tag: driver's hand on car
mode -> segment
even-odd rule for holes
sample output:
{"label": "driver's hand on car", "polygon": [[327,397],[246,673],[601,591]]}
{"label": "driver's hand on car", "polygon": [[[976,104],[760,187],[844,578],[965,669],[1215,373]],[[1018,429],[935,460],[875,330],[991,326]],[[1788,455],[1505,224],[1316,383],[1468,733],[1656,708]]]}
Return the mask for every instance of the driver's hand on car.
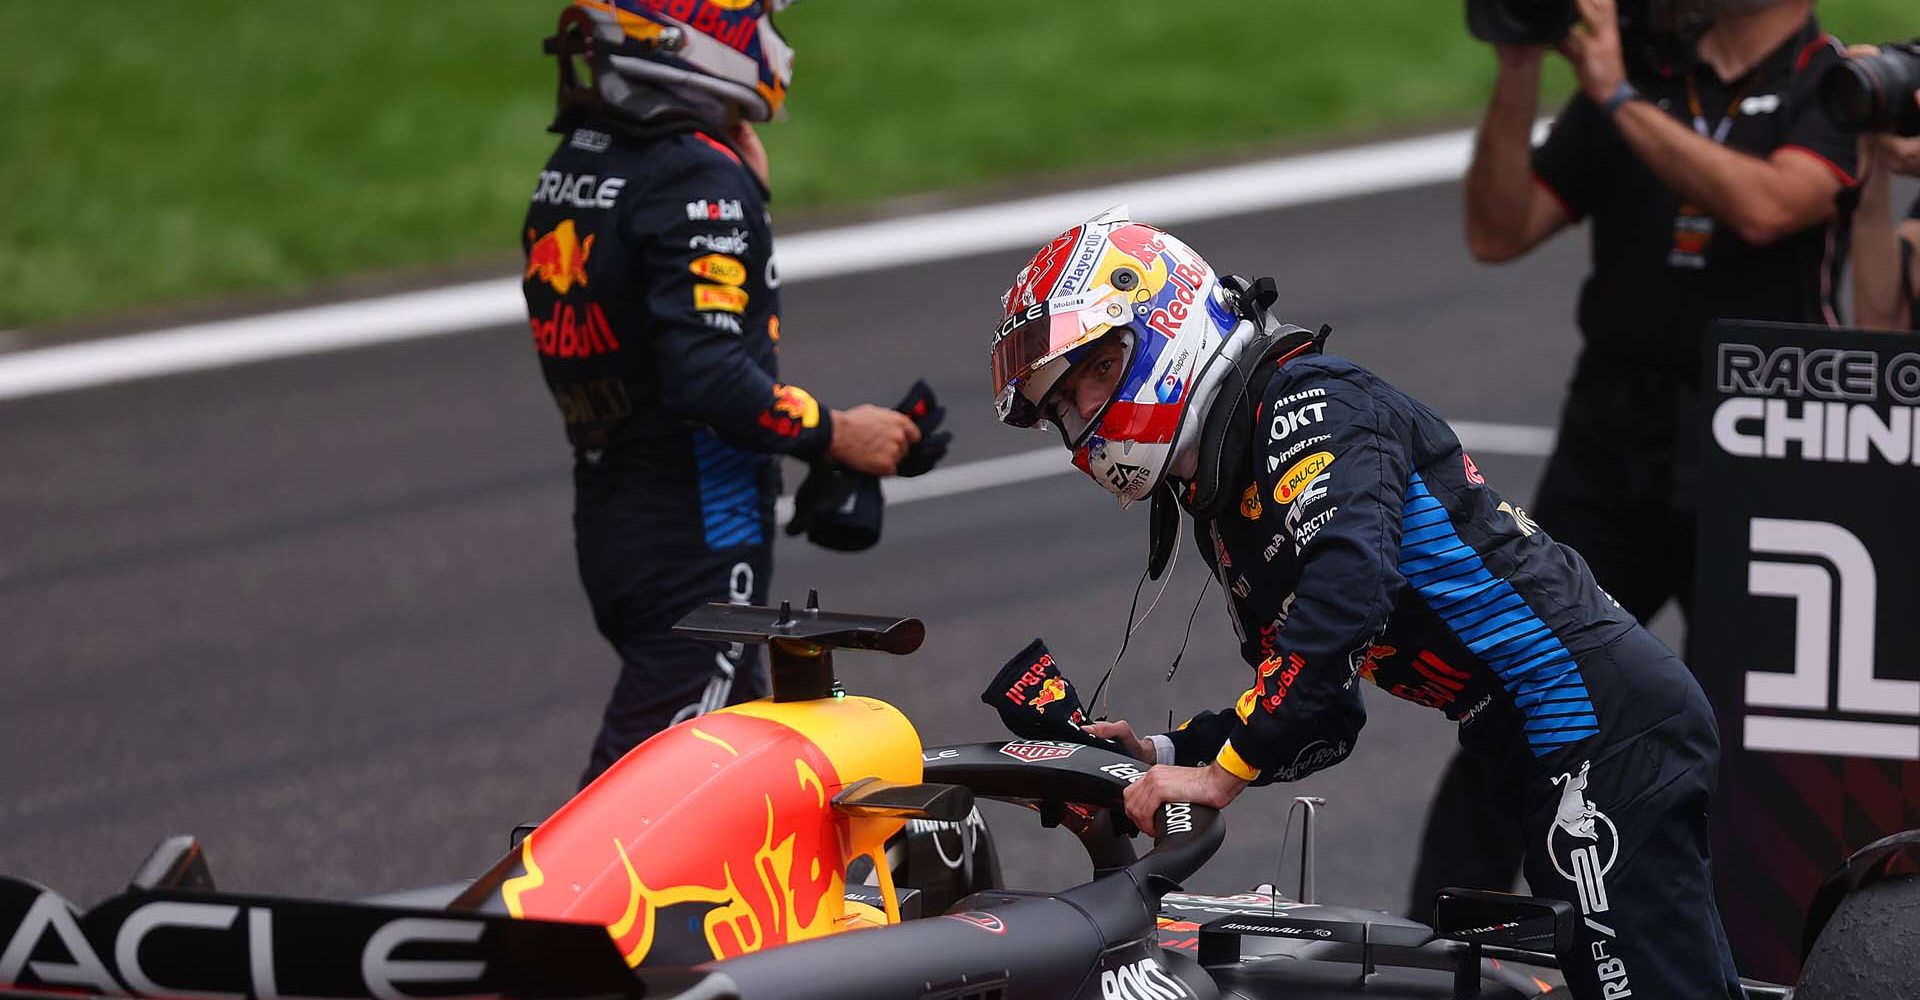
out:
{"label": "driver's hand on car", "polygon": [[876,476],[892,476],[911,445],[920,440],[921,433],[911,418],[895,410],[871,404],[863,404],[847,410],[831,410],[833,431],[827,457],[853,471]]}
{"label": "driver's hand on car", "polygon": [[1154,764],[1158,761],[1155,749],[1151,744],[1137,736],[1128,722],[1124,720],[1091,722],[1083,726],[1082,730],[1093,737],[1113,740],[1121,744],[1128,755],[1147,764]]}
{"label": "driver's hand on car", "polygon": [[1157,765],[1149,769],[1145,776],[1128,786],[1124,794],[1125,811],[1136,827],[1150,835],[1158,835],[1154,823],[1159,806],[1169,802],[1185,802],[1218,810],[1224,808],[1247,787],[1247,782],[1216,764],[1198,767]]}

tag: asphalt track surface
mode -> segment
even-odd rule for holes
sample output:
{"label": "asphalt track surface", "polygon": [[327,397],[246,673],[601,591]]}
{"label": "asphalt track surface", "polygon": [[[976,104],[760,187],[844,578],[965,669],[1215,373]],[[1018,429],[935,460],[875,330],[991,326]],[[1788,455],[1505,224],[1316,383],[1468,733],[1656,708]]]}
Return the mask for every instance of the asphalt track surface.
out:
{"label": "asphalt track surface", "polygon": [[[571,792],[617,666],[591,623],[572,563],[565,447],[521,325],[0,403],[0,873],[31,877],[85,903],[116,890],[164,835],[198,833],[224,889],[352,897],[473,877],[503,852],[512,825],[542,818]],[[1070,475],[893,507],[879,548],[852,557],[781,539],[773,593],[798,599],[815,586],[830,609],[920,615],[929,627],[924,650],[905,660],[843,653],[840,673],[850,690],[894,700],[930,743],[995,738],[1000,726],[977,696],[1000,663],[1041,635],[1085,692],[1112,658],[1145,551],[1145,512],[1122,513],[1095,485]],[[1576,349],[1571,309],[1586,255],[1584,233],[1562,236],[1525,261],[1498,269],[1473,264],[1462,245],[1458,187],[1441,185],[1179,227],[1218,266],[1278,277],[1285,311],[1303,324],[1334,324],[1333,350],[1366,362],[1452,419],[1551,426]],[[1009,252],[786,286],[784,375],[834,404],[891,400],[925,374],[949,401],[957,463],[1034,449],[1049,439],[995,424],[986,395],[985,352],[999,294],[1027,253]],[[1351,760],[1304,783],[1252,791],[1231,809],[1228,844],[1193,886],[1227,892],[1276,877],[1281,823],[1292,793],[1327,796],[1318,849],[1321,900],[1400,909],[1429,792],[1453,745],[1452,727],[1436,713],[1368,690],[1370,721]],[[1163,682],[1205,573],[1184,539],[1180,564],[1116,678],[1115,713],[1148,724],[1230,702],[1245,682],[1218,587],[1203,599],[1178,678]],[[991,814],[1013,883],[1054,888],[1084,879],[1088,866],[1070,838],[1009,807]],[[1477,465],[1511,497],[1529,498],[1543,467],[1540,458],[1480,452]]]}

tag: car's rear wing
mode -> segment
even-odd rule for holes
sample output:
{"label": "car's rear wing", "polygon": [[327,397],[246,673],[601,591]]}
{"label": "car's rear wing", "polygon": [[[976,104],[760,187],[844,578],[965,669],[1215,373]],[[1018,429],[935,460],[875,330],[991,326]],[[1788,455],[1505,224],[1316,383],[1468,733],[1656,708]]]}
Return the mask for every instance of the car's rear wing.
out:
{"label": "car's rear wing", "polygon": [[636,972],[627,966],[603,926],[460,912],[221,893],[205,889],[133,887],[83,913],[56,892],[24,880],[0,876],[0,998],[72,998],[76,996],[205,998],[209,1000],[306,1000],[312,998],[407,1000],[441,997],[508,997],[526,1000],[627,997],[720,1000],[738,995],[726,977],[691,971]]}

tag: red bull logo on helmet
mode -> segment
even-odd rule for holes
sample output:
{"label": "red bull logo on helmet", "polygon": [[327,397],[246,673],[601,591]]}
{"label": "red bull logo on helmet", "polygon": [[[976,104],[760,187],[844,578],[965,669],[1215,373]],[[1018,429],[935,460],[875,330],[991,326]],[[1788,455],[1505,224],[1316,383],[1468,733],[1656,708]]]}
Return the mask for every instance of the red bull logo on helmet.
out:
{"label": "red bull logo on helmet", "polygon": [[1117,249],[1139,261],[1145,267],[1151,268],[1158,262],[1165,245],[1162,234],[1144,225],[1132,224],[1114,230],[1107,238]]}
{"label": "red bull logo on helmet", "polygon": [[1180,325],[1185,323],[1197,293],[1207,276],[1204,265],[1183,261],[1176,264],[1170,272],[1173,287],[1170,297],[1164,298],[1160,306],[1152,310],[1148,317],[1147,325],[1170,340],[1178,338]]}

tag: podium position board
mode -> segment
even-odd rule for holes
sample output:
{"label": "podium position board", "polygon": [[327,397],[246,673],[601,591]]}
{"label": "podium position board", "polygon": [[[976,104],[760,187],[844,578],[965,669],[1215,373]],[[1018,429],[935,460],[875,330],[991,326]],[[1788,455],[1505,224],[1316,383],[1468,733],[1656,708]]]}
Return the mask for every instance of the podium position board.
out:
{"label": "podium position board", "polygon": [[1742,974],[1790,983],[1797,976],[1802,914],[1816,887],[1850,852],[1888,833],[1920,826],[1920,337],[1776,324],[1722,322],[1709,337],[1695,611],[1688,627],[1692,664],[1719,715],[1723,763],[1713,819],[1715,860],[1724,918]]}

